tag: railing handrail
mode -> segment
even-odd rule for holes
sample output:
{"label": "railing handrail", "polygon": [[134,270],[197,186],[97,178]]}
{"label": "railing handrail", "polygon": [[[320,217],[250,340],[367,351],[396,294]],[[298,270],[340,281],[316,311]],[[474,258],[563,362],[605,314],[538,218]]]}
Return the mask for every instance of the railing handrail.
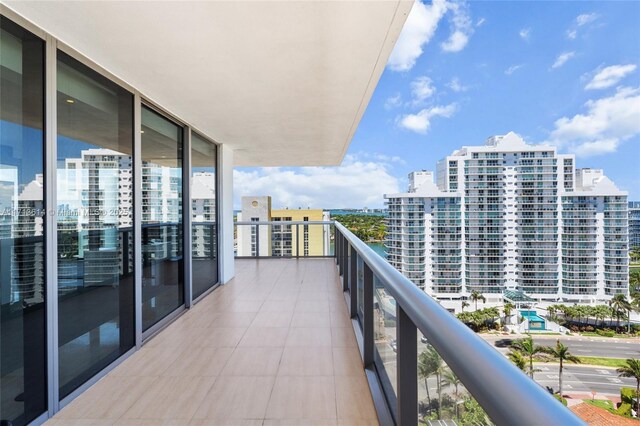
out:
{"label": "railing handrail", "polygon": [[336,221],[238,221],[233,224],[238,225],[333,225]]}
{"label": "railing handrail", "polygon": [[394,298],[397,305],[402,309],[440,355],[494,422],[501,425],[585,425],[580,419],[539,385],[528,377],[485,341],[404,276],[345,227],[336,220],[335,227],[345,238]]}

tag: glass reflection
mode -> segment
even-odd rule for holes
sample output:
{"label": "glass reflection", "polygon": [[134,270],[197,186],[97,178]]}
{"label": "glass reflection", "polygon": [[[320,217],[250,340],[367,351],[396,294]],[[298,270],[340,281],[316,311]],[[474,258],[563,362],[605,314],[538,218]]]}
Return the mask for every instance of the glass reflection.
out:
{"label": "glass reflection", "polygon": [[45,262],[43,193],[44,123],[44,41],[2,16],[0,26],[0,424],[22,425],[27,424],[46,410]]}
{"label": "glass reflection", "polygon": [[142,231],[143,277],[142,289],[143,303],[143,331],[148,329],[184,303],[183,270],[182,168],[183,148],[183,129],[179,126],[146,107],[142,108]]}
{"label": "glass reflection", "polygon": [[191,172],[192,232],[192,289],[194,298],[198,297],[218,282],[216,208],[216,145],[202,138],[196,134],[192,132],[191,143],[191,161],[192,165]]}
{"label": "glass reflection", "polygon": [[396,418],[397,396],[397,333],[396,329],[397,321],[397,316],[396,301],[392,296],[388,294],[383,285],[374,274],[374,340],[375,344],[374,353],[374,363],[376,367],[385,396],[392,411],[392,415]]}
{"label": "glass reflection", "polygon": [[65,54],[59,51],[57,65],[57,201],[59,344],[60,398],[64,397],[132,347],[134,343],[134,296],[132,207],[133,95]]}

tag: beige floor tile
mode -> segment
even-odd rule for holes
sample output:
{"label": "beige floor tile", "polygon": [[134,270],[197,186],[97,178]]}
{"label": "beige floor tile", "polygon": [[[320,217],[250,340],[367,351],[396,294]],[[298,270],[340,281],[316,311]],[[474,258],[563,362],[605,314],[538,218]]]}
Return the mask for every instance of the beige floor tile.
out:
{"label": "beige floor tile", "polygon": [[331,347],[325,346],[320,346],[316,347],[285,347],[282,357],[278,374],[280,376],[329,376],[333,375],[333,357]]}
{"label": "beige floor tile", "polygon": [[234,328],[247,327],[251,325],[256,316],[256,312],[232,312],[219,312],[215,314],[212,321],[209,325],[209,327],[218,328]]}
{"label": "beige floor tile", "polygon": [[265,419],[262,426],[298,426],[302,425],[307,426],[337,426],[337,419],[323,419],[305,418],[300,419]]}
{"label": "beige floor tile", "polygon": [[262,426],[264,420],[260,419],[226,419],[222,420],[208,419],[192,419],[189,424],[189,426]]}
{"label": "beige floor tile", "polygon": [[329,312],[330,305],[328,300],[305,300],[300,298],[297,303],[295,308],[295,312],[314,312],[325,313]]}
{"label": "beige floor tile", "polygon": [[293,317],[291,323],[291,327],[331,327],[331,322],[330,317],[327,313],[307,312],[294,312]]}
{"label": "beige floor tile", "polygon": [[332,349],[333,353],[334,375],[339,376],[364,376],[364,369],[358,348],[354,347],[333,347]]}
{"label": "beige floor tile", "polygon": [[187,426],[190,424],[190,420],[184,419],[120,419],[113,425],[118,426]]}
{"label": "beige floor tile", "polygon": [[347,421],[362,419],[369,419],[376,420],[377,417],[371,396],[366,378],[364,376],[358,377],[352,376],[348,377],[342,376],[335,376],[335,383],[338,418]]}
{"label": "beige floor tile", "polygon": [[342,327],[351,328],[354,326],[347,312],[344,312],[331,312],[329,316],[330,320],[331,327],[338,328]]}
{"label": "beige floor tile", "polygon": [[331,420],[336,419],[336,407],[334,381],[332,376],[296,377],[279,376],[276,380],[269,403],[266,416],[267,419],[307,419],[312,418],[318,420],[327,419]]}
{"label": "beige floor tile", "polygon": [[109,375],[130,377],[153,376],[160,376],[186,349],[167,346],[155,347],[145,346],[135,353],[110,373]]}
{"label": "beige floor tile", "polygon": [[63,419],[57,417],[50,419],[43,424],[49,426],[109,426],[114,425],[115,420],[111,419]]}
{"label": "beige floor tile", "polygon": [[283,351],[282,347],[237,347],[231,355],[220,375],[225,376],[272,376],[277,374]]}
{"label": "beige floor tile", "polygon": [[316,346],[331,346],[331,329],[326,327],[317,327],[309,328],[302,327],[298,328],[290,328],[286,341],[286,347],[297,346],[307,347]]}
{"label": "beige floor tile", "polygon": [[215,348],[226,347],[236,347],[244,335],[247,329],[246,328],[232,327],[226,328],[210,328],[204,335],[200,337],[199,345],[203,347],[211,347]]}
{"label": "beige floor tile", "polygon": [[339,426],[378,426],[379,424],[377,418],[375,419],[350,419],[346,420],[342,419],[338,419],[337,424]]}
{"label": "beige floor tile", "polygon": [[169,368],[161,375],[167,377],[188,377],[215,376],[219,375],[235,349],[228,347],[213,348],[205,347],[203,348],[191,348],[169,366]]}
{"label": "beige floor tile", "polygon": [[116,420],[128,410],[157,379],[156,377],[141,377],[108,375],[95,384],[58,413],[55,418],[64,419],[93,419]]}
{"label": "beige floor tile", "polygon": [[254,320],[251,325],[253,327],[289,327],[291,323],[292,318],[294,314],[290,311],[281,311],[279,312],[259,312],[256,316]]}
{"label": "beige floor tile", "polygon": [[354,327],[332,327],[331,330],[332,346],[337,347],[357,347],[357,342],[353,328]]}
{"label": "beige floor tile", "polygon": [[161,377],[150,386],[139,400],[123,415],[122,419],[179,419],[190,420],[209,391],[214,383],[216,377]]}
{"label": "beige floor tile", "polygon": [[271,300],[267,298],[261,307],[259,313],[266,312],[293,312],[295,308],[295,302],[291,304],[291,300],[294,300],[294,301],[298,298],[292,298],[289,300]]}
{"label": "beige floor tile", "polygon": [[244,347],[284,347],[289,331],[289,327],[252,327],[254,326],[248,328],[242,339],[237,346]]}
{"label": "beige floor tile", "polygon": [[213,424],[226,424],[234,419],[263,419],[265,415],[267,406],[275,380],[274,376],[251,377],[229,376],[220,376],[213,387],[205,397],[192,420],[207,419]]}

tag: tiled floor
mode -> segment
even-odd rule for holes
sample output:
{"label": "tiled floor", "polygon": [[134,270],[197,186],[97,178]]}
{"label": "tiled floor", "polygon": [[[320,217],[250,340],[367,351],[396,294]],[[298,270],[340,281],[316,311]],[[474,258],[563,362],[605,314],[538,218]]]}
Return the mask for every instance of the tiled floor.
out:
{"label": "tiled floor", "polygon": [[359,425],[377,424],[377,418],[360,359],[354,335],[333,259],[264,259],[266,260],[236,260],[236,279],[217,289],[149,342],[139,351],[57,414],[47,425]]}

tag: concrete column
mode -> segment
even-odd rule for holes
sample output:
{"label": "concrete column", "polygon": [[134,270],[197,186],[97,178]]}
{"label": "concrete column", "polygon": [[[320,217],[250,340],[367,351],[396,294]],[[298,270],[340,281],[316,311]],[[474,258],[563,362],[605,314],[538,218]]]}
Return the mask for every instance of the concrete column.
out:
{"label": "concrete column", "polygon": [[221,265],[220,279],[221,283],[226,283],[233,278],[235,274],[234,263],[234,227],[233,216],[234,212],[233,203],[233,150],[228,146],[223,144],[219,146],[219,177],[220,181],[218,197],[219,209],[220,267]]}

